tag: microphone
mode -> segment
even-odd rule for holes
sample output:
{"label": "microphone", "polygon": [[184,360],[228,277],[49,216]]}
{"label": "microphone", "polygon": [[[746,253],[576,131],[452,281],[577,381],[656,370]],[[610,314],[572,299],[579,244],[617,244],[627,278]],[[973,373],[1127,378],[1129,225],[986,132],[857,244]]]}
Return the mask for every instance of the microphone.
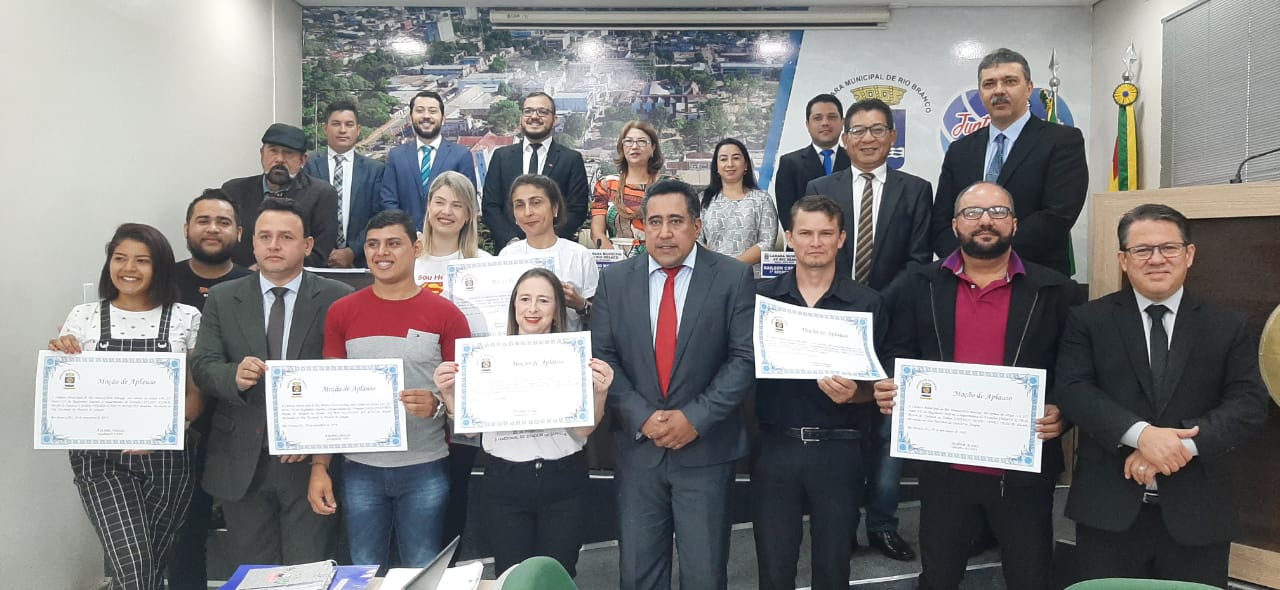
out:
{"label": "microphone", "polygon": [[1244,161],[1241,162],[1233,178],[1228,182],[1231,184],[1237,184],[1242,183],[1242,171],[1245,164],[1252,160],[1275,153],[1280,152],[1280,148],[1276,148],[1264,152],[1247,157]]}

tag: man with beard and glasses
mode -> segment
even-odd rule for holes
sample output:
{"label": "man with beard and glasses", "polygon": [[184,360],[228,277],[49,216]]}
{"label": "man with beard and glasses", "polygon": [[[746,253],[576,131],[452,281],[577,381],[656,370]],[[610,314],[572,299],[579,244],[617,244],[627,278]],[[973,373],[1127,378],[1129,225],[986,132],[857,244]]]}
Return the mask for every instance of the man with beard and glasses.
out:
{"label": "man with beard and glasses", "polygon": [[[177,263],[173,278],[179,289],[180,302],[202,310],[210,289],[217,284],[251,274],[249,270],[231,261],[232,250],[242,237],[238,213],[234,203],[220,189],[207,189],[189,204],[183,228],[191,258]],[[204,590],[207,586],[206,563],[206,545],[213,504],[212,497],[196,485],[186,521],[176,534],[168,571],[169,588],[176,590]],[[190,425],[204,439],[208,438],[211,419],[217,402],[206,397],[201,414]],[[195,481],[202,479],[207,447],[203,444],[198,446],[192,467]]]}
{"label": "man with beard and glasses", "polygon": [[[301,128],[281,123],[274,123],[263,134],[260,155],[263,174],[230,180],[223,184],[222,190],[232,201],[243,216],[242,225],[252,228],[264,199],[270,197],[293,199],[305,219],[314,239],[314,246],[304,260],[307,267],[325,267],[329,256],[336,244],[338,225],[338,195],[328,183],[316,181],[302,172],[307,159],[305,136]],[[243,240],[232,248],[232,260],[238,265],[257,268],[251,240]]]}
{"label": "man with beard and glasses", "polygon": [[510,188],[516,178],[524,174],[539,174],[551,178],[558,186],[566,202],[566,218],[559,232],[560,236],[574,241],[587,216],[591,199],[582,154],[560,142],[554,142],[552,136],[557,121],[555,101],[551,96],[542,92],[532,92],[521,100],[520,126],[522,141],[496,150],[491,157],[484,183],[482,212],[484,223],[489,229],[497,249],[526,237],[515,221],[510,206]]}
{"label": "man with beard and glasses", "polygon": [[392,149],[388,156],[380,193],[380,210],[400,210],[409,214],[417,227],[423,227],[428,191],[432,180],[445,171],[456,171],[467,177],[474,185],[476,180],[472,155],[468,149],[441,137],[441,131],[445,116],[445,105],[442,97],[434,91],[421,91],[412,98],[409,105],[411,126],[415,135],[415,141]]}
{"label": "man with beard and glasses", "polygon": [[[981,522],[989,524],[1003,550],[1003,571],[1007,588],[1049,589],[1052,578],[1052,517],[1054,484],[1064,465],[1059,437],[1064,427],[1052,388],[1058,342],[1076,291],[1075,284],[1060,272],[1023,260],[1011,247],[1018,228],[1013,199],[1005,189],[994,183],[979,182],[960,192],[953,214],[951,228],[961,247],[942,260],[912,271],[893,303],[888,356],[937,361],[1046,369],[1048,377],[1045,413],[1035,426],[1044,447],[1041,472],[1010,471],[937,462],[918,462],[921,503],[920,528],[922,570],[918,589],[953,590],[960,586],[969,556],[969,543]],[[875,397],[883,413],[891,414],[898,388],[890,378],[875,383]]]}

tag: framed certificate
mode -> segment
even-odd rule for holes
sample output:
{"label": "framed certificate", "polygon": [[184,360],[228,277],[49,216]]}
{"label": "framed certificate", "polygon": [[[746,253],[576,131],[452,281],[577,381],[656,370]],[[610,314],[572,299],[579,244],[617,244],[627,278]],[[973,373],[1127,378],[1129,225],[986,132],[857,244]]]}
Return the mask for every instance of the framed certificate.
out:
{"label": "framed certificate", "polygon": [[398,396],[404,388],[402,359],[363,359],[341,360],[326,360],[269,361],[265,385],[269,452],[273,455],[326,453],[344,453],[407,450],[405,409]]}
{"label": "framed certificate", "polygon": [[873,314],[865,312],[846,312],[795,306],[757,295],[753,331],[756,377],[766,379],[819,379],[834,375],[856,380],[877,380],[887,376],[874,351]]}
{"label": "framed certificate", "polygon": [[455,357],[460,369],[455,384],[455,431],[459,433],[582,427],[595,425],[592,372],[589,365],[591,354],[590,332],[457,339]]}
{"label": "framed certificate", "polygon": [[185,355],[178,353],[126,352],[86,352],[72,355],[42,350],[38,356],[36,373],[34,446],[39,449],[172,450],[182,449],[184,444],[186,376]]}
{"label": "framed certificate", "polygon": [[556,272],[556,260],[555,256],[512,256],[453,260],[447,263],[444,281],[444,293],[466,316],[473,337],[505,335],[507,330],[507,315],[512,291],[519,277],[530,268],[541,267]]}
{"label": "framed certificate", "polygon": [[892,415],[890,455],[896,457],[1032,472],[1040,471],[1042,442],[1035,431],[1036,421],[1044,415],[1046,372],[1040,369],[896,359],[895,375],[898,393]]}

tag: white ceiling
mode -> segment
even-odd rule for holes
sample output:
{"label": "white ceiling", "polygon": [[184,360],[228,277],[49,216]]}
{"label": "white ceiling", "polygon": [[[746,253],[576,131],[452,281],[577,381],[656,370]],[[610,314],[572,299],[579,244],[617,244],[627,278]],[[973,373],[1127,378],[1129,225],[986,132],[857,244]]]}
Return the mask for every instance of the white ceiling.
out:
{"label": "white ceiling", "polygon": [[701,0],[694,2],[681,2],[677,0],[653,0],[639,4],[634,0],[400,0],[297,0],[302,6],[378,6],[451,7],[470,6],[485,8],[631,8],[658,9],[671,7],[680,8],[693,8],[814,7],[837,8],[851,6],[888,6],[892,8],[923,7],[980,7],[1003,6],[1091,6],[1100,0],[925,0],[915,1],[855,0]]}

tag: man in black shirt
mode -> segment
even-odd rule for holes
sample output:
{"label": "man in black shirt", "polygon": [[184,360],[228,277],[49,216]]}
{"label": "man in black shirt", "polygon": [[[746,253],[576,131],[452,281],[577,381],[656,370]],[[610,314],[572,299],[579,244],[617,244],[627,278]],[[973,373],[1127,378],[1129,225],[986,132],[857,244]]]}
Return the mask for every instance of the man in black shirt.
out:
{"label": "man in black shirt", "polygon": [[[856,526],[858,499],[864,480],[860,443],[876,422],[870,385],[833,375],[815,381],[758,379],[756,409],[761,431],[754,450],[751,472],[753,520],[761,590],[795,589],[798,557],[801,543],[803,506],[807,502],[811,509],[810,530],[812,541],[812,589],[817,590],[847,589],[850,571],[851,527]],[[842,227],[843,214],[838,204],[827,196],[804,196],[791,209],[792,228],[786,234],[798,257],[795,270],[758,285],[758,294],[791,305],[823,309],[872,313],[875,349],[883,353],[888,320],[879,293],[852,280],[847,272],[837,272],[836,257],[847,236]]]}
{"label": "man in black shirt", "polygon": [[[181,302],[202,310],[210,288],[216,284],[250,274],[249,270],[231,261],[232,252],[242,234],[237,207],[220,189],[207,189],[188,205],[184,233],[191,258],[177,263],[174,278],[179,288]],[[205,590],[207,586],[206,565],[206,543],[212,510],[212,498],[197,485],[193,493],[190,510],[186,521],[177,533],[168,572],[170,590]],[[192,424],[192,428],[206,439],[216,402],[206,396],[203,413]],[[206,447],[202,443],[198,448],[193,467],[197,483],[202,479]]]}

